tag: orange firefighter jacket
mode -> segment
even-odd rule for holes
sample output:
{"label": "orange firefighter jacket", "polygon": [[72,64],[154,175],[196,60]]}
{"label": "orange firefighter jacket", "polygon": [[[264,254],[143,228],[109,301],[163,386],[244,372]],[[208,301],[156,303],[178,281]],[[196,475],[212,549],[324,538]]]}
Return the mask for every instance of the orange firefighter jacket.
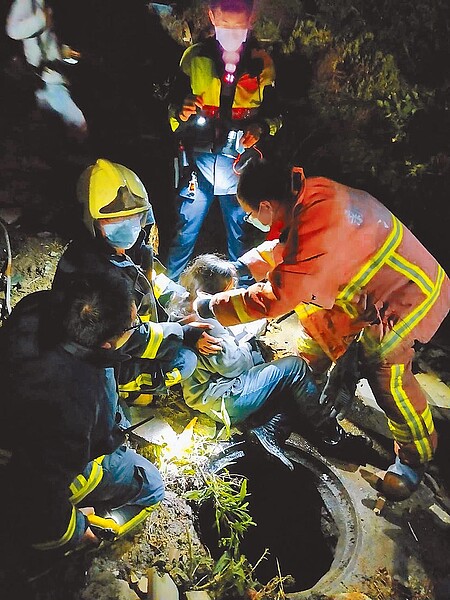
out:
{"label": "orange firefighter jacket", "polygon": [[[226,326],[265,317],[276,317],[295,309],[301,320],[317,321],[315,330],[335,328],[335,337],[351,336],[370,324],[378,324],[375,343],[377,353],[384,356],[390,352],[402,341],[409,339],[428,342],[448,312],[450,303],[450,282],[442,267],[406,227],[382,204],[366,192],[350,188],[325,178],[306,178],[293,210],[286,242],[273,241],[265,243],[241,257],[257,280],[268,279],[245,290],[236,290],[215,295],[209,305],[217,319]],[[342,354],[346,348],[337,348],[336,355]]]}

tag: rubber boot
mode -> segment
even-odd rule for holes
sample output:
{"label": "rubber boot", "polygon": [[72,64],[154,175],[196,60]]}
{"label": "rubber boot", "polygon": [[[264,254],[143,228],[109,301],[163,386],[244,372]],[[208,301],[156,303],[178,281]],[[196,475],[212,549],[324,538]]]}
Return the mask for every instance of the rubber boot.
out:
{"label": "rubber boot", "polygon": [[408,499],[418,488],[425,472],[425,465],[414,468],[402,463],[397,455],[394,465],[389,466],[378,490],[389,500],[394,501],[399,501]]}
{"label": "rubber boot", "polygon": [[330,421],[328,426],[317,434],[323,434],[317,445],[320,452],[327,456],[351,462],[366,462],[373,445],[369,437],[362,435],[356,436],[345,431],[337,421]]}
{"label": "rubber boot", "polygon": [[250,439],[263,447],[265,451],[276,458],[292,471],[295,467],[285,454],[280,445],[285,442],[291,431],[288,425],[288,418],[286,414],[275,414],[271,419],[261,426],[250,429],[248,433]]}

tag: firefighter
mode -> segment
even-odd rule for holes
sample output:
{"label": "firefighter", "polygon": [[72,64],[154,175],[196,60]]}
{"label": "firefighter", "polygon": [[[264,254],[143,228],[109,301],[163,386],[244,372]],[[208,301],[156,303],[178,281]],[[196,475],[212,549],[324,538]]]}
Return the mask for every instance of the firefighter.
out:
{"label": "firefighter", "polygon": [[22,299],[0,329],[0,364],[2,376],[1,408],[5,426],[0,431],[0,473],[2,484],[0,503],[4,520],[2,527],[2,556],[10,558],[14,569],[20,569],[26,553],[33,562],[31,568],[50,562],[83,544],[98,544],[99,524],[107,524],[102,531],[120,535],[143,521],[164,497],[163,481],[156,467],[125,445],[124,429],[129,425],[119,407],[113,366],[128,358],[120,351],[136,325],[137,312],[131,282],[113,271],[74,278],[62,297],[49,290],[32,293]]}
{"label": "firefighter", "polygon": [[95,164],[88,167],[80,176],[77,188],[78,199],[83,204],[85,230],[76,239],[72,240],[59,261],[52,287],[63,291],[74,274],[103,272],[117,269],[133,283],[135,298],[141,325],[136,329],[124,348],[133,359],[122,364],[118,377],[121,396],[129,401],[141,402],[139,395],[166,393],[167,387],[173,386],[192,373],[196,365],[196,354],[191,348],[195,347],[206,353],[220,350],[214,339],[206,333],[204,324],[179,325],[178,323],[157,322],[164,315],[157,301],[166,293],[170,296],[176,292],[171,281],[162,273],[158,276],[154,276],[152,247],[146,242],[148,228],[154,224],[153,212],[144,186],[135,173],[124,166],[104,159],[98,159]]}
{"label": "firefighter", "polygon": [[[250,33],[253,16],[253,0],[211,0],[209,4],[209,18],[214,29],[214,35],[186,49],[181,59],[179,79],[174,83],[169,111],[170,126],[181,146],[179,165],[180,179],[178,187],[178,225],[167,259],[168,275],[176,281],[190,259],[205,218],[216,196],[219,201],[225,227],[230,260],[235,260],[253,245],[257,231],[245,224],[243,211],[236,200],[238,175],[232,167],[238,156],[262,140],[271,138],[282,126],[274,88],[275,72],[273,60]],[[260,239],[265,239],[261,232]]]}
{"label": "firefighter", "polygon": [[286,225],[279,241],[266,242],[244,255],[239,262],[251,271],[258,282],[247,289],[218,294],[208,301],[198,300],[198,312],[203,318],[213,314],[224,326],[266,317],[273,318],[295,309],[302,328],[299,352],[316,371],[322,371],[342,356],[355,338],[359,337],[365,374],[380,406],[385,413],[394,439],[395,463],[389,467],[382,483],[382,492],[390,499],[405,499],[418,487],[427,464],[432,459],[437,443],[437,437],[427,400],[411,370],[415,342],[427,343],[435,333],[449,310],[450,282],[442,267],[405,226],[381,203],[366,192],[350,188],[322,177],[304,178],[301,168],[283,168],[264,160],[249,165],[241,176],[238,192],[239,202],[250,217],[268,226],[280,219]]}

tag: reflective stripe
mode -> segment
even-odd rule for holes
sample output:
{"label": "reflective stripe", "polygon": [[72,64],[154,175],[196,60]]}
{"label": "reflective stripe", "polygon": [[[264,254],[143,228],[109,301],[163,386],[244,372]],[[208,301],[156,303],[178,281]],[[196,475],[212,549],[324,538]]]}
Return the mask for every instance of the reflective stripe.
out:
{"label": "reflective stripe", "polygon": [[357,274],[338,295],[337,300],[342,300],[345,302],[350,302],[356,293],[369,282],[385,263],[402,241],[403,233],[403,227],[399,220],[392,214],[393,228],[382,246],[378,251],[360,270]]}
{"label": "reflective stripe", "polygon": [[409,443],[413,441],[413,437],[410,429],[408,425],[404,424],[400,424],[388,418],[388,424],[389,428],[393,435],[394,439],[400,443],[405,443],[403,444]]}
{"label": "reflective stripe", "polygon": [[435,429],[432,415],[430,407],[427,405],[421,416],[425,424],[425,426],[429,434],[433,433]]}
{"label": "reflective stripe", "polygon": [[138,525],[146,519],[160,504],[159,502],[151,506],[146,507],[134,517],[120,526],[119,529],[118,535],[123,535],[127,533]]}
{"label": "reflective stripe", "polygon": [[438,276],[432,293],[405,318],[398,322],[384,338],[380,346],[380,356],[384,358],[402,339],[408,333],[425,317],[436,301],[438,299],[442,285],[445,279],[445,272],[439,264],[438,267]]}
{"label": "reflective stripe", "polygon": [[[160,501],[155,504],[144,508],[136,515],[121,525],[120,525],[114,520],[113,516],[105,517],[100,517],[96,515],[89,515],[88,520],[91,525],[107,530],[111,530],[115,533],[117,537],[123,535],[131,530],[147,518],[160,504]],[[112,513],[114,513],[113,509]]]}
{"label": "reflective stripe", "polygon": [[430,278],[417,266],[410,262],[395,252],[388,258],[387,262],[393,269],[403,274],[417,285],[426,296],[430,295],[433,291],[434,285]]}
{"label": "reflective stripe", "polygon": [[[135,379],[128,382],[124,384],[120,384],[118,389],[122,392],[131,392],[140,391],[145,388],[152,388],[155,384],[153,380],[151,375],[147,373],[140,373]],[[169,372],[165,374],[165,382],[166,386],[170,387],[178,383],[182,380],[182,375],[178,368],[174,368]]]}
{"label": "reflective stripe", "polygon": [[340,298],[337,298],[335,304],[336,305],[340,307],[346,314],[352,318],[357,318],[358,316],[358,310],[356,306],[350,302]]}
{"label": "reflective stripe", "polygon": [[[395,403],[405,420],[405,424],[409,427],[411,434],[411,440],[407,441],[413,441],[416,447],[422,462],[427,462],[432,459],[433,453],[429,439],[429,435],[423,419],[414,408],[403,387],[403,378],[405,366],[402,364],[393,364],[391,368],[390,391]],[[402,443],[402,438],[396,441]]]}
{"label": "reflective stripe", "polygon": [[151,323],[149,330],[149,340],[147,345],[144,351],[141,356],[142,358],[151,359],[155,358],[159,348],[163,339],[163,328],[161,324]]}
{"label": "reflective stripe", "polygon": [[32,547],[38,550],[49,550],[57,548],[67,543],[71,539],[74,534],[76,526],[77,516],[77,510],[73,506],[68,526],[65,532],[62,537],[57,540],[37,544],[33,544]]}
{"label": "reflective stripe", "polygon": [[325,310],[321,307],[313,304],[307,303],[301,303],[295,307],[295,311],[297,315],[300,320],[305,319],[312,315],[320,310]]}
{"label": "reflective stripe", "polygon": [[165,374],[165,383],[167,387],[170,387],[180,382],[182,378],[181,373],[178,368],[174,368],[169,372]]}
{"label": "reflective stripe", "polygon": [[81,473],[71,484],[70,489],[72,495],[69,500],[76,505],[95,489],[102,479],[103,473],[102,463],[106,455],[103,455],[93,460],[90,474],[87,480]]}
{"label": "reflective stripe", "polygon": [[281,117],[275,117],[277,118],[270,119],[266,119],[266,122],[269,127],[269,135],[274,136],[282,126],[283,122]]}
{"label": "reflective stripe", "polygon": [[153,380],[151,375],[147,373],[140,373],[135,379],[130,381],[125,384],[119,384],[119,390],[121,391],[128,392],[132,392],[139,391],[143,388],[150,388],[154,385]]}
{"label": "reflective stripe", "polygon": [[233,295],[229,297],[236,314],[238,319],[239,319],[240,323],[246,323],[252,320],[248,313],[246,312],[244,303],[241,295]]}

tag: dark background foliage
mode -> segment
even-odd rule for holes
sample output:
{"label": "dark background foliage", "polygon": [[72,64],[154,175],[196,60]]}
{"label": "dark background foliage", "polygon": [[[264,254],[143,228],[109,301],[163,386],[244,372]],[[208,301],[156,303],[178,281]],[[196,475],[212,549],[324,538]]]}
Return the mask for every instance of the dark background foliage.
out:
{"label": "dark background foliage", "polygon": [[[267,152],[304,166],[307,175],[323,175],[370,192],[396,213],[448,270],[450,261],[448,239],[450,224],[449,195],[450,174],[449,139],[450,35],[450,9],[447,0],[381,0],[372,3],[365,0],[259,0],[255,32],[272,53],[277,67],[277,86],[286,122]],[[60,124],[35,109],[33,95],[15,67],[23,49],[21,43],[8,39],[2,27],[0,122],[2,137],[0,144],[2,156],[0,202],[26,204],[25,225],[55,229],[63,235],[71,236],[77,206],[74,197],[75,181],[84,166],[100,155],[124,163],[138,172],[151,194],[164,241],[169,240],[173,223],[172,162],[174,150],[166,118],[167,91],[185,46],[198,38],[209,24],[200,0],[175,2],[171,16],[161,17],[140,0],[48,0],[53,7],[55,28],[61,40],[82,52],[82,61],[68,70],[72,94],[87,117],[91,136],[85,143],[75,144],[61,129]],[[4,23],[10,2],[4,2],[1,16]]]}

